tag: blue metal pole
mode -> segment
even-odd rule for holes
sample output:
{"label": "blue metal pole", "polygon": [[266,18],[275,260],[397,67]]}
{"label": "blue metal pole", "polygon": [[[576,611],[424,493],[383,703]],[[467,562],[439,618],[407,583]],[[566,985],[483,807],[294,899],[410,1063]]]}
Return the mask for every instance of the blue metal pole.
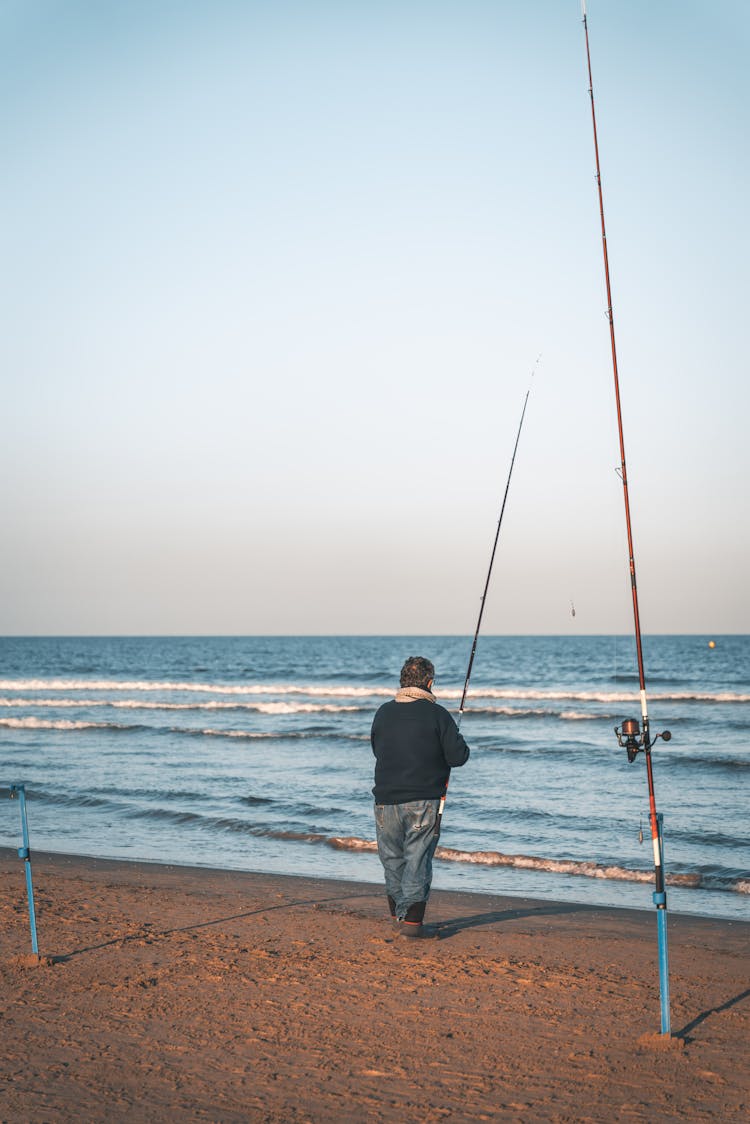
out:
{"label": "blue metal pole", "polygon": [[26,805],[25,786],[21,784],[10,785],[11,796],[17,793],[19,800],[23,845],[18,851],[18,857],[24,859],[31,936],[32,950],[35,955],[39,955],[37,936],[34,898]]}
{"label": "blue metal pole", "polygon": [[[653,898],[657,911],[658,947],[661,1013],[661,1034],[666,1035],[671,1035],[668,955],[666,890],[654,891]],[[658,844],[660,859],[660,865],[663,871],[663,833],[662,829],[663,817],[661,813],[657,813],[658,837]]]}
{"label": "blue metal pole", "polygon": [[655,885],[653,900],[657,913],[657,925],[661,1016],[661,1034],[670,1035],[670,1011],[667,931],[667,905],[666,882],[664,871],[663,816],[656,809],[652,766],[650,733],[647,726],[644,732],[646,764],[650,807],[650,818],[655,870]]}

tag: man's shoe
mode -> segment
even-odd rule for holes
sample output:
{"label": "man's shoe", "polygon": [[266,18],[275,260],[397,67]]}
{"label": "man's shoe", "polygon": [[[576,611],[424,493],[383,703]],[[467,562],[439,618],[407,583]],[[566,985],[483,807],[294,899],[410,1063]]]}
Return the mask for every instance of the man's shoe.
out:
{"label": "man's shoe", "polygon": [[412,921],[402,920],[398,925],[400,935],[406,938],[413,939],[421,937],[423,927],[421,921]]}

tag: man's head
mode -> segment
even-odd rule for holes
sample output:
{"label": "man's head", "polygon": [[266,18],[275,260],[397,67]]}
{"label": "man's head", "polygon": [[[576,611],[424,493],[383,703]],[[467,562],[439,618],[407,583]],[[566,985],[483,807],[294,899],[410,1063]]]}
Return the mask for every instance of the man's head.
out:
{"label": "man's head", "polygon": [[415,687],[427,690],[434,677],[435,672],[434,665],[427,658],[416,656],[407,658],[401,670],[400,687]]}

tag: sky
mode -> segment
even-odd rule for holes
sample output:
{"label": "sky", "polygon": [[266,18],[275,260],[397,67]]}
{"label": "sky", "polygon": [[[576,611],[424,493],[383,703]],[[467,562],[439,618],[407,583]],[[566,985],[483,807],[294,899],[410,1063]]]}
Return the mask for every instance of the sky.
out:
{"label": "sky", "polygon": [[[632,607],[583,28],[579,0],[265,0],[0,0],[0,110],[2,241],[2,377],[0,635],[472,634],[525,395],[531,386],[482,627],[493,634],[625,634],[632,629]],[[750,633],[750,546],[747,333],[750,68],[750,7],[742,0],[589,1],[587,5],[641,621],[644,633]]]}

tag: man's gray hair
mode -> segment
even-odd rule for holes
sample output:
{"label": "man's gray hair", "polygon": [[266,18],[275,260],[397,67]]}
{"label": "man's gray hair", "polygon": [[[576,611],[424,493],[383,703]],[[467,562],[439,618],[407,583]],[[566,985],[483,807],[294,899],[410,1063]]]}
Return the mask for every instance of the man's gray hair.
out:
{"label": "man's gray hair", "polygon": [[417,656],[412,656],[407,658],[401,670],[400,677],[400,687],[415,687],[427,689],[429,681],[434,679],[435,669],[431,661],[423,657]]}

